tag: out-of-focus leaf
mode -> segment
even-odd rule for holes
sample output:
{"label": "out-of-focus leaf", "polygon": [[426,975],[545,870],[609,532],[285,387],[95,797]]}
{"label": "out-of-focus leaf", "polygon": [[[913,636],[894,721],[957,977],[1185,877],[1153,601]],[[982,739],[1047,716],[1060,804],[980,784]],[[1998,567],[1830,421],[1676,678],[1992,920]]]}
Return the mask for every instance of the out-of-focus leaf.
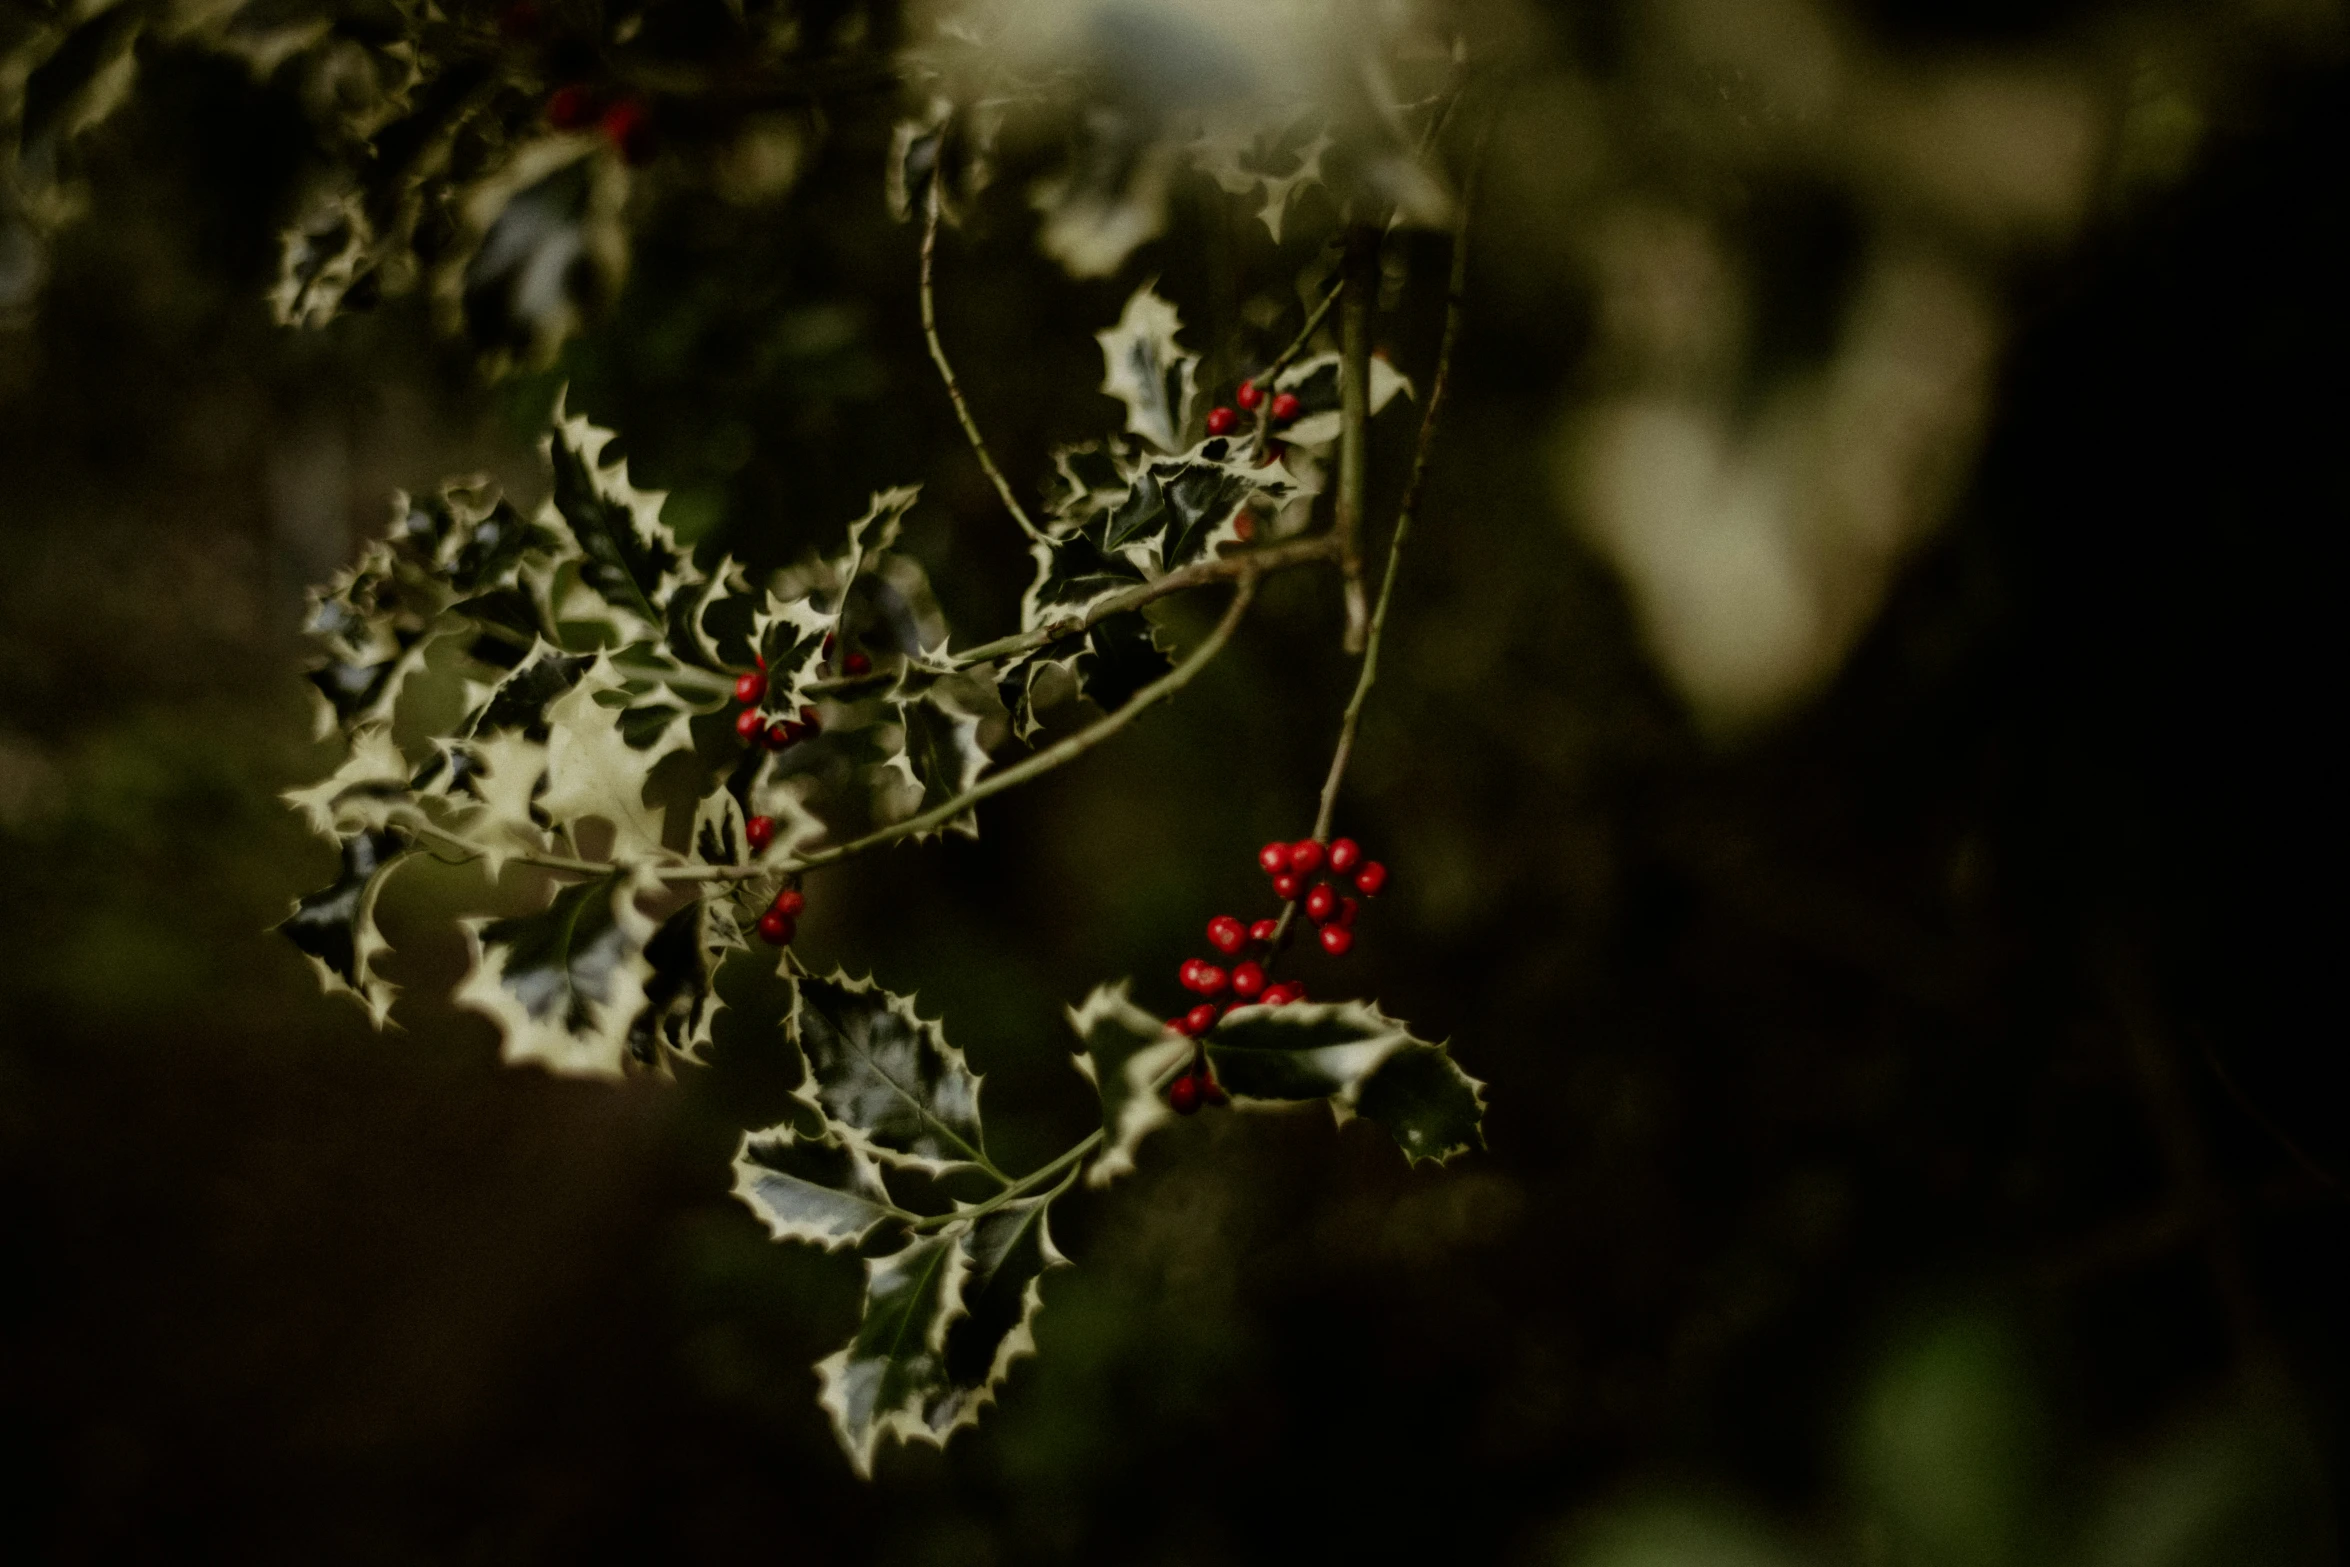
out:
{"label": "out-of-focus leaf", "polygon": [[341,873],[332,885],[298,900],[288,918],[276,928],[310,959],[326,991],[351,994],[366,1010],[376,1027],[384,1025],[396,988],[373,972],[374,960],[388,948],[375,924],[374,910],[384,883],[411,850],[402,836],[386,831],[364,831],[343,839]]}
{"label": "out-of-focus leaf", "polygon": [[518,917],[462,920],[472,954],[471,968],[455,993],[456,1002],[486,1014],[502,1030],[504,1059],[510,1063],[534,1062],[563,1074],[617,1076],[623,1069],[631,1026],[644,1008],[650,969],[644,954],[654,926],[635,906],[636,887],[627,876],[615,874],[560,887],[546,910]]}

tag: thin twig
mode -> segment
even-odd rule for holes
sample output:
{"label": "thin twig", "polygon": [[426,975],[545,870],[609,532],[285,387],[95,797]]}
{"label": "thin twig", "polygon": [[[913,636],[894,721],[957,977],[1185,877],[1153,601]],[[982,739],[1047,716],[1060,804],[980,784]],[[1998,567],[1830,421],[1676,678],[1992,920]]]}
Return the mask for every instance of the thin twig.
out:
{"label": "thin twig", "polygon": [[950,662],[959,670],[1075,636],[1111,616],[1134,609],[1173,593],[1219,581],[1232,581],[1244,576],[1262,577],[1297,566],[1334,558],[1335,540],[1325,533],[1255,550],[1204,560],[1105,598],[1078,615],[1065,617],[1030,631],[1007,636],[953,655]]}
{"label": "thin twig", "polygon": [[1262,392],[1270,389],[1275,379],[1304,351],[1313,335],[1338,301],[1343,289],[1343,274],[1330,287],[1308,316],[1303,326],[1290,343],[1273,361],[1250,378],[1247,383]]}
{"label": "thin twig", "polygon": [[1444,326],[1436,365],[1416,442],[1411,470],[1397,513],[1379,595],[1369,621],[1363,660],[1356,685],[1342,718],[1339,738],[1321,795],[1312,837],[1324,841],[1328,836],[1341,784],[1349,762],[1363,708],[1376,679],[1380,646],[1398,576],[1401,557],[1412,526],[1424,484],[1435,433],[1449,385],[1450,370],[1461,327],[1465,294],[1468,218],[1474,194],[1478,163],[1474,155],[1454,239]]}
{"label": "thin twig", "polygon": [[1340,392],[1342,422],[1338,484],[1332,521],[1344,587],[1345,621],[1343,647],[1350,654],[1362,653],[1367,645],[1367,616],[1360,551],[1360,538],[1368,487],[1370,312],[1378,281],[1379,230],[1369,225],[1353,224],[1347,234],[1342,287]]}
{"label": "thin twig", "polygon": [[929,186],[925,208],[925,222],[920,254],[919,296],[922,321],[930,354],[941,376],[970,445],[1013,519],[1031,540],[1042,540],[1043,534],[1026,513],[988,449],[945,352],[937,329],[933,284],[934,256],[942,203],[939,178],[934,176]]}
{"label": "thin twig", "polygon": [[921,1218],[909,1227],[918,1233],[947,1228],[958,1222],[981,1217],[1013,1201],[1042,1184],[1053,1175],[1067,1168],[1068,1173],[1045,1200],[1049,1202],[1067,1188],[1079,1172],[1073,1167],[1106,1138],[1106,1129],[1098,1129],[1045,1165],[1023,1177],[1008,1179],[1004,1189],[981,1202],[947,1213]]}

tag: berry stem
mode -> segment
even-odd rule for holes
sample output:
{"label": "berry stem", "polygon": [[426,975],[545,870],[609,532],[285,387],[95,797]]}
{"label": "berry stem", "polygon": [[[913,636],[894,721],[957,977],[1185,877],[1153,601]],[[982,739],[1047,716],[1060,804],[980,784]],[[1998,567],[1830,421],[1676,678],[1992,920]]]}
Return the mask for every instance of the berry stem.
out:
{"label": "berry stem", "polygon": [[942,378],[963,429],[981,465],[1013,519],[1031,540],[1041,540],[1044,536],[1020,504],[1012,488],[991,455],[944,350],[937,328],[933,283],[934,255],[942,207],[941,180],[935,176],[929,184],[920,257],[919,293],[922,322],[930,354]]}
{"label": "berry stem", "polygon": [[1344,650],[1351,654],[1365,652],[1369,626],[1359,545],[1368,484],[1370,311],[1378,286],[1381,233],[1376,226],[1356,222],[1347,229],[1342,289],[1340,386],[1342,429],[1333,525],[1344,588],[1345,615]]}

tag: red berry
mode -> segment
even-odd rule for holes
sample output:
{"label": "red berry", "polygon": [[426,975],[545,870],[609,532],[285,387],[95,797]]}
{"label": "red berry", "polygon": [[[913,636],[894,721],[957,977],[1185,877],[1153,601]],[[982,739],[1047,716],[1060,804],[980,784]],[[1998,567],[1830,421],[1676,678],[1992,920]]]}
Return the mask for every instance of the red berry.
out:
{"label": "red berry", "polygon": [[744,673],[737,677],[733,689],[734,698],[738,703],[757,704],[764,699],[767,684],[765,676],[761,673],[755,671]]}
{"label": "red berry", "polygon": [[1198,990],[1197,973],[1203,962],[1196,958],[1186,958],[1179,971],[1179,982],[1185,989]]}
{"label": "red berry", "polygon": [[792,917],[776,909],[770,909],[757,921],[757,931],[761,938],[769,944],[778,946],[789,945],[797,931]]}
{"label": "red berry", "polygon": [[1273,919],[1263,919],[1253,922],[1248,928],[1247,934],[1250,940],[1263,943],[1272,941],[1278,931],[1278,921]]}
{"label": "red berry", "polygon": [[836,643],[836,634],[829,632],[824,635],[820,648],[820,654],[825,657],[829,657],[834,650]]}
{"label": "red berry", "polygon": [[772,841],[775,830],[774,819],[766,816],[753,816],[745,822],[745,837],[753,853],[763,852]]}
{"label": "red berry", "polygon": [[1222,967],[1202,961],[1197,963],[1193,972],[1194,982],[1192,987],[1201,994],[1212,997],[1223,991],[1228,982],[1228,977]]}
{"label": "red berry", "polygon": [[852,677],[860,677],[870,673],[872,666],[871,659],[863,653],[852,652],[843,660],[843,667],[846,674]]}
{"label": "red berry", "polygon": [[1301,876],[1310,876],[1321,867],[1325,857],[1324,845],[1310,838],[1291,845],[1290,868]]}
{"label": "red berry", "polygon": [[1271,420],[1276,424],[1287,424],[1298,416],[1302,405],[1293,393],[1281,392],[1273,397],[1270,407]]}
{"label": "red berry", "polygon": [[1230,1104],[1230,1096],[1207,1075],[1204,1066],[1199,1076],[1205,1101],[1210,1106],[1222,1107]]}
{"label": "red berry", "polygon": [[1361,848],[1354,839],[1342,837],[1334,840],[1328,846],[1328,867],[1335,874],[1343,875],[1353,871],[1361,859]]}
{"label": "red berry", "polygon": [[1218,1018],[1217,1008],[1213,1004],[1203,1003],[1192,1008],[1185,1014],[1186,1032],[1195,1037],[1208,1032],[1213,1028]]}
{"label": "red berry", "polygon": [[1350,949],[1354,938],[1352,931],[1343,925],[1330,924],[1322,926],[1318,934],[1320,942],[1324,950],[1333,957],[1342,956]]}
{"label": "red berry", "polygon": [[1175,1079],[1168,1089],[1168,1103],[1180,1115],[1190,1116],[1200,1108],[1202,1097],[1201,1085],[1195,1077],[1188,1073]]}
{"label": "red berry", "polygon": [[1235,994],[1244,998],[1254,998],[1265,989],[1266,979],[1262,967],[1254,961],[1245,961],[1232,968],[1230,983]]}
{"label": "red berry", "polygon": [[756,744],[766,727],[764,717],[756,708],[746,707],[738,713],[735,722],[737,736],[748,742]]}
{"label": "red berry", "polygon": [[803,705],[799,710],[799,718],[806,732],[810,735],[822,732],[821,718],[818,709],[812,705]]}
{"label": "red berry", "polygon": [[1258,856],[1259,864],[1267,875],[1277,877],[1290,869],[1291,850],[1287,843],[1269,843],[1261,849]]}
{"label": "red berry", "polygon": [[1382,862],[1372,861],[1363,865],[1354,878],[1355,887],[1366,897],[1377,897],[1387,883],[1387,869]]}
{"label": "red berry", "polygon": [[557,89],[546,101],[546,117],[552,127],[559,130],[577,130],[597,119],[600,106],[596,94],[585,86],[571,85]]}
{"label": "red berry", "polygon": [[1206,433],[1210,436],[1228,436],[1238,427],[1238,417],[1232,408],[1219,406],[1207,413],[1205,424]]}
{"label": "red berry", "polygon": [[771,750],[780,751],[795,743],[801,736],[796,725],[785,722],[777,722],[768,726],[765,733],[765,742]]}
{"label": "red berry", "polygon": [[1308,917],[1318,923],[1327,922],[1337,908],[1337,896],[1326,881],[1316,885],[1307,895],[1303,906]]}
{"label": "red berry", "polygon": [[1244,511],[1235,515],[1232,525],[1235,539],[1243,544],[1253,540],[1256,529],[1255,520]]}
{"label": "red berry", "polygon": [[1239,920],[1229,915],[1219,915],[1208,922],[1206,933],[1208,942],[1220,952],[1228,956],[1238,952],[1245,945],[1247,938],[1245,929]]}
{"label": "red berry", "polygon": [[806,902],[804,894],[796,888],[787,888],[778,893],[771,907],[773,912],[779,913],[788,919],[795,919],[805,910]]}
{"label": "red berry", "polygon": [[1268,986],[1259,999],[1261,1005],[1278,1006],[1289,1004],[1294,998],[1288,985],[1284,983]]}
{"label": "red berry", "polygon": [[1344,896],[1339,899],[1339,906],[1335,922],[1343,926],[1351,927],[1355,920],[1359,907],[1357,899],[1352,896]]}
{"label": "red berry", "polygon": [[632,165],[641,164],[650,158],[654,146],[647,111],[642,102],[634,99],[623,99],[605,112],[599,124],[601,131],[626,162]]}
{"label": "red berry", "polygon": [[1284,873],[1275,877],[1272,885],[1276,896],[1284,901],[1290,901],[1298,898],[1302,885],[1302,880],[1298,875]]}
{"label": "red berry", "polygon": [[1241,409],[1250,410],[1257,408],[1263,399],[1262,389],[1253,381],[1243,381],[1235,391],[1235,401]]}
{"label": "red berry", "polygon": [[1176,1016],[1165,1020],[1165,1028],[1169,1031],[1186,1037],[1190,1037],[1190,1030],[1188,1025],[1187,1016]]}

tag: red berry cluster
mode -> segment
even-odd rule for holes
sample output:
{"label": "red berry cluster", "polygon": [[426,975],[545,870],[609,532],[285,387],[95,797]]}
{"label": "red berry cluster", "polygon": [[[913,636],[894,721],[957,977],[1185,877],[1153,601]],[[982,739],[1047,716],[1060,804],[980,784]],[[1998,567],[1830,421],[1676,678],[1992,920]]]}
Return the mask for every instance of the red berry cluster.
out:
{"label": "red berry cluster", "polygon": [[[1211,437],[1232,435],[1240,428],[1241,416],[1233,407],[1219,405],[1206,414],[1205,431]],[[1272,396],[1266,412],[1272,424],[1277,427],[1293,423],[1302,409],[1299,399],[1292,393],[1281,392]],[[1253,411],[1266,401],[1264,390],[1254,381],[1243,381],[1236,389],[1234,399],[1240,411]]]}
{"label": "red berry cluster", "polygon": [[582,130],[594,125],[626,162],[635,165],[647,162],[655,148],[647,105],[631,95],[611,100],[591,87],[575,84],[558,89],[548,97],[545,110],[549,125],[558,130]]}
{"label": "red berry cluster", "polygon": [[[1204,999],[1165,1024],[1171,1031],[1196,1040],[1212,1031],[1227,1012],[1248,1005],[1280,1006],[1308,999],[1305,986],[1296,980],[1274,981],[1268,973],[1277,946],[1287,943],[1280,919],[1261,919],[1245,924],[1233,915],[1217,915],[1206,924],[1207,943],[1225,959],[1239,959],[1228,969],[1208,959],[1188,958],[1179,971],[1179,983]],[[1365,860],[1356,841],[1344,837],[1326,844],[1314,839],[1266,844],[1257,860],[1273,881],[1274,892],[1286,903],[1303,899],[1306,916],[1316,924],[1318,944],[1332,957],[1343,955],[1353,945],[1352,925],[1359,906],[1356,897],[1339,893],[1327,879],[1305,888],[1306,880],[1325,868],[1350,882],[1363,897],[1375,897],[1385,888],[1388,872],[1382,863]],[[1191,1065],[1168,1089],[1169,1104],[1180,1114],[1191,1114],[1204,1104],[1225,1104],[1229,1097],[1214,1083],[1204,1049],[1196,1047]]]}
{"label": "red berry cluster", "polygon": [[812,705],[801,705],[796,719],[769,720],[763,709],[769,686],[763,659],[758,670],[743,672],[734,682],[733,697],[742,707],[735,720],[735,731],[746,744],[765,744],[769,749],[779,751],[822,732],[819,711]]}
{"label": "red berry cluster", "polygon": [[[797,887],[787,887],[779,892],[771,905],[758,920],[756,928],[761,939],[774,946],[788,945],[796,936],[796,919],[805,909],[806,899]],[[768,818],[758,817],[751,820],[754,844],[761,842],[761,835],[754,830],[762,823],[766,823],[770,834],[773,826]]]}

